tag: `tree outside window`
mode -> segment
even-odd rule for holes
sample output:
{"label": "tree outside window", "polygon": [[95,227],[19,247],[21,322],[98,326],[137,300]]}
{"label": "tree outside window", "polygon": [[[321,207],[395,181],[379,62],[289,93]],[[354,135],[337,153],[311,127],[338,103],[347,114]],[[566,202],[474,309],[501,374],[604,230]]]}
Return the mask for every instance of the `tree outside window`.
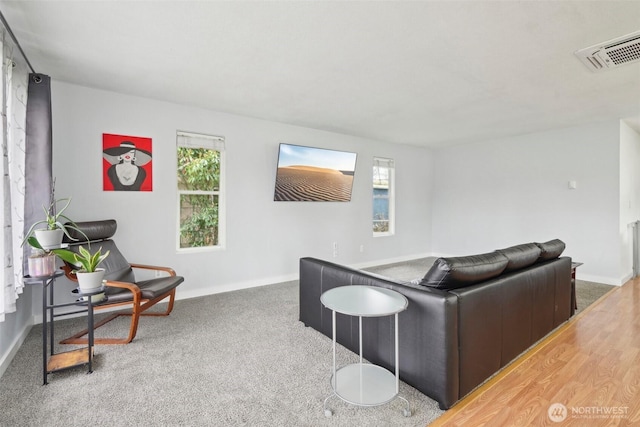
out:
{"label": "tree outside window", "polygon": [[222,246],[223,239],[222,218],[222,174],[224,154],[224,138],[205,135],[178,132],[177,145],[177,166],[179,225],[178,249],[211,247]]}

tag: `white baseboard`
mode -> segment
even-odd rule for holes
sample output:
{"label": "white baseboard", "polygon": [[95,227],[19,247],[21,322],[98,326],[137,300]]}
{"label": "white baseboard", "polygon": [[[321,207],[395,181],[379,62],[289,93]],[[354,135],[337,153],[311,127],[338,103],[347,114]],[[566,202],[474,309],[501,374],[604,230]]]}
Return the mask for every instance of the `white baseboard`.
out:
{"label": "white baseboard", "polygon": [[630,275],[628,279],[616,279],[608,277],[594,275],[584,274],[580,274],[577,268],[576,275],[576,279],[591,282],[599,283],[616,286],[620,286],[624,283],[631,278]]}
{"label": "white baseboard", "polygon": [[629,274],[624,277],[623,277],[622,281],[621,281],[619,286],[620,286],[626,283],[634,278],[633,273],[634,272],[630,272]]}
{"label": "white baseboard", "polygon": [[200,288],[193,290],[182,291],[178,287],[176,294],[176,300],[187,299],[210,295],[255,287],[265,286],[288,281],[297,280],[299,275],[297,273],[288,275],[278,276],[262,279],[251,280],[242,282],[234,282],[215,286],[215,288]]}
{"label": "white baseboard", "polygon": [[[204,296],[250,288],[264,286],[295,280],[299,279],[299,273],[272,277],[268,278],[222,284],[213,288],[199,288],[194,290],[182,291],[178,288],[176,294],[177,300],[194,298]],[[32,326],[42,323],[42,314],[37,314],[32,317],[32,323],[25,326],[18,336],[15,338],[8,351],[4,354],[0,360],[0,376],[1,378],[15,355],[26,338]],[[428,257],[439,257],[447,255],[428,253],[423,253],[391,258],[362,262],[349,265],[352,268],[359,269],[382,265],[408,261]],[[607,277],[580,274],[578,269],[577,279],[581,280],[619,286],[626,282],[632,278],[630,274],[621,281]],[[115,308],[102,310],[101,312],[115,311],[123,308],[116,306]],[[78,313],[65,318],[83,316],[87,313]]]}
{"label": "white baseboard", "polygon": [[[221,293],[275,284],[299,279],[299,273],[271,277],[240,282],[235,282],[218,285],[213,288],[199,288],[191,290],[182,290],[178,286],[176,294],[176,300],[188,299]],[[361,269],[381,265],[402,262],[429,257],[438,257],[455,256],[430,253],[420,253],[397,257],[375,260],[351,264],[344,264],[355,269]],[[588,275],[580,275],[578,270],[578,279],[582,280],[619,286],[628,280],[621,282],[611,278]],[[43,321],[41,314],[34,316],[34,324],[39,324]],[[122,309],[121,307],[115,307],[117,308],[101,310],[102,314],[109,311],[116,311]],[[78,313],[80,314],[71,315],[65,318],[82,316],[86,313]]]}
{"label": "white baseboard", "polygon": [[26,324],[20,332],[15,338],[9,347],[8,351],[5,352],[0,360],[0,378],[1,378],[13,359],[31,330],[32,324]]}
{"label": "white baseboard", "polygon": [[[585,274],[580,274],[580,269],[577,269],[576,273],[576,278],[579,280],[605,284],[615,286],[620,286],[633,278],[632,272],[626,276],[620,279],[609,277]],[[437,254],[431,253],[429,254],[421,254],[390,259],[364,263],[352,266],[354,268],[364,268],[397,262],[409,261],[409,260],[427,257],[456,257],[461,255],[449,254]]]}
{"label": "white baseboard", "polygon": [[[275,284],[299,279],[299,273],[285,275],[266,278],[252,280],[241,282],[236,282],[218,285],[214,288],[201,288],[193,290],[182,291],[178,287],[176,295],[176,300],[187,299],[204,296],[244,289]],[[348,265],[349,267],[357,269],[365,268],[380,265],[406,261],[433,256],[433,254],[415,254],[398,257],[370,261]]]}

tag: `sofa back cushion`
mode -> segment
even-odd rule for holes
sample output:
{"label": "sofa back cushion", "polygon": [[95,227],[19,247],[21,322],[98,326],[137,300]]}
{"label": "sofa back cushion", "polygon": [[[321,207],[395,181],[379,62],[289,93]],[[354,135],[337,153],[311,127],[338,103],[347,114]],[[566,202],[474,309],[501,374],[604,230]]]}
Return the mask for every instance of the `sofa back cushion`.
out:
{"label": "sofa back cushion", "polygon": [[505,269],[505,272],[513,271],[525,268],[534,264],[540,258],[542,251],[538,245],[534,243],[529,243],[525,244],[522,244],[498,250],[496,250],[508,259],[508,263]]}
{"label": "sofa back cushion", "polygon": [[547,242],[541,243],[535,243],[541,250],[539,261],[546,261],[557,258],[561,255],[565,248],[565,243],[558,239],[554,239]]}
{"label": "sofa back cushion", "polygon": [[505,269],[509,261],[503,254],[496,252],[462,257],[452,257],[438,258],[419,284],[425,286],[446,290],[459,288],[467,286],[499,276]]}

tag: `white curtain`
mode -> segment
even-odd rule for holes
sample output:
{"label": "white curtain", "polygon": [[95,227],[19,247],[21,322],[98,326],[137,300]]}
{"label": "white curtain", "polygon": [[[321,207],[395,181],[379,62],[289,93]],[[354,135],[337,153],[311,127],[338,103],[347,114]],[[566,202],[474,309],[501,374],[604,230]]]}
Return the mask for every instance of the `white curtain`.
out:
{"label": "white curtain", "polygon": [[23,289],[23,250],[21,246],[24,227],[25,161],[26,136],[25,127],[28,73],[27,68],[19,53],[3,29],[0,39],[2,56],[2,84],[0,89],[2,102],[1,108],[2,120],[0,135],[3,156],[0,165],[0,175],[2,179],[0,191],[3,207],[0,218],[4,237],[0,250],[0,256],[3,261],[2,278],[3,288],[0,294],[0,322],[4,320],[5,314],[16,310],[16,301]]}

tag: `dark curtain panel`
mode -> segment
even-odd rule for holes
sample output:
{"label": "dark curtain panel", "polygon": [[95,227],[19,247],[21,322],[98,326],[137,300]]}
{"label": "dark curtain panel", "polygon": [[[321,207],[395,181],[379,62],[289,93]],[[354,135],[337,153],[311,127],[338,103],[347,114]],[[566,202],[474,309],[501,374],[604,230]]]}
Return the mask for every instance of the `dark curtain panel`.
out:
{"label": "dark curtain panel", "polygon": [[[24,230],[25,234],[33,223],[44,218],[43,206],[47,207],[49,203],[53,181],[52,174],[52,125],[50,77],[42,74],[30,73],[29,78],[26,112],[26,141],[25,164],[25,197]],[[30,252],[29,246],[25,244],[25,250],[23,262],[24,271],[27,271],[27,259]]]}

